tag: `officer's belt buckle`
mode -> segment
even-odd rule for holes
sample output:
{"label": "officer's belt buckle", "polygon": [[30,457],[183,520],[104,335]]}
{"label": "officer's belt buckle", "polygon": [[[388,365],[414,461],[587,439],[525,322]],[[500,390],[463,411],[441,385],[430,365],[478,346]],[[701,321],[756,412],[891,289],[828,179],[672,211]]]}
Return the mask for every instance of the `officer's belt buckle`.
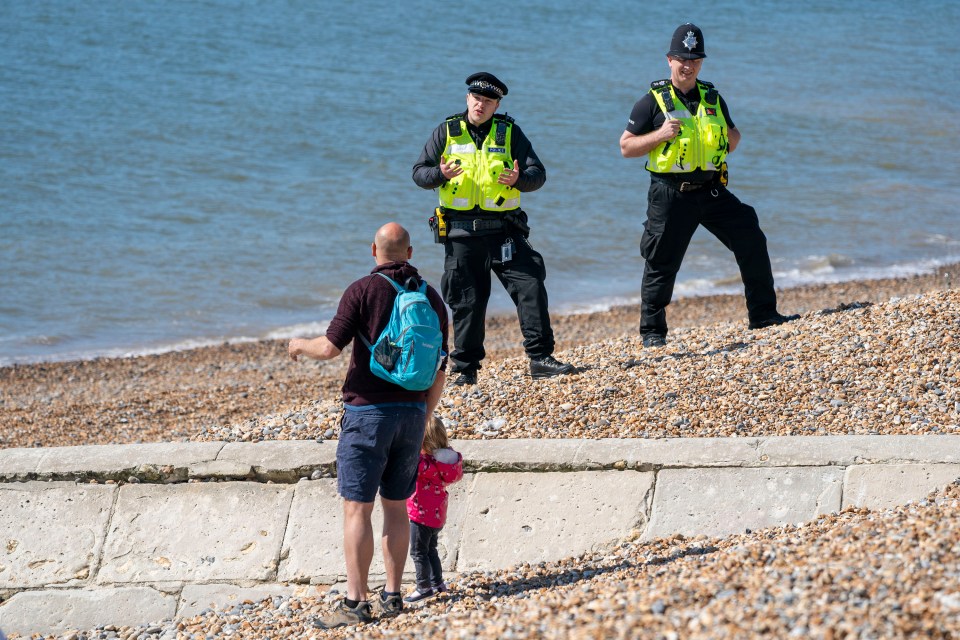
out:
{"label": "officer's belt buckle", "polygon": [[678,189],[681,192],[687,192],[699,190],[705,186],[705,183],[685,182],[680,182]]}
{"label": "officer's belt buckle", "polygon": [[502,221],[498,220],[478,219],[473,219],[467,223],[474,232],[478,231],[498,229],[502,228]]}

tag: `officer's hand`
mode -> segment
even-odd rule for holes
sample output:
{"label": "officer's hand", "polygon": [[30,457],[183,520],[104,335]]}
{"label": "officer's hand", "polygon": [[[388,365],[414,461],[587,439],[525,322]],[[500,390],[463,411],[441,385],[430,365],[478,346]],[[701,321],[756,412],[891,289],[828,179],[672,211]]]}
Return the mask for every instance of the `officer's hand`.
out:
{"label": "officer's hand", "polygon": [[660,129],[663,141],[671,140],[679,134],[681,127],[681,123],[678,119],[670,118],[665,120]]}
{"label": "officer's hand", "polygon": [[513,167],[512,169],[506,168],[500,174],[498,178],[498,183],[510,186],[514,186],[519,178],[520,172],[517,159],[514,159]]}
{"label": "officer's hand", "polygon": [[441,156],[440,168],[443,175],[448,181],[458,176],[463,173],[464,169],[460,166],[459,161],[450,161],[445,157]]}

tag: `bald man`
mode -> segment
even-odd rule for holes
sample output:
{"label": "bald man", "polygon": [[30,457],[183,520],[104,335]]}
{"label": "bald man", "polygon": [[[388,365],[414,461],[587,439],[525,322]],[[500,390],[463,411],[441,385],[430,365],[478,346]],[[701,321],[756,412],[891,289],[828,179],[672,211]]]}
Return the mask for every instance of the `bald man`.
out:
{"label": "bald man", "polygon": [[[375,617],[393,617],[402,611],[401,582],[409,541],[409,524],[405,501],[414,492],[418,462],[426,421],[436,408],[445,380],[446,356],[434,382],[427,391],[409,391],[372,374],[369,365],[371,355],[361,336],[373,343],[388,324],[397,292],[380,274],[384,274],[403,286],[411,278],[422,282],[416,268],[409,263],[412,253],[408,231],[393,221],[379,228],[370,249],[376,265],[371,273],[348,286],[323,337],[290,340],[288,352],[295,361],[300,355],[321,361],[337,357],[347,345],[353,344],[351,359],[342,390],[344,409],[337,451],[338,491],[343,500],[347,595],[330,614],[314,619],[314,626],[325,629],[369,622]],[[378,491],[385,516],[381,538],[387,582],[382,592],[368,601],[368,577],[375,547],[371,516]],[[426,295],[440,319],[444,354],[448,343],[448,318],[440,293],[428,285]]]}

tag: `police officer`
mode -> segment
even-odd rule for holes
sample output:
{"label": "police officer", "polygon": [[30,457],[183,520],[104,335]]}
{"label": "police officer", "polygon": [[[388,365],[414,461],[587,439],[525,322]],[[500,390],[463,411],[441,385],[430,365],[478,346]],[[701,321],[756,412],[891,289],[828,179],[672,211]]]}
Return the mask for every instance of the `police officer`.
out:
{"label": "police officer", "polygon": [[675,30],[667,57],[671,78],[653,82],[649,91],[636,102],[619,144],[625,158],[646,157],[646,168],[650,174],[647,216],[640,248],[645,264],[641,290],[641,315],[640,330],[645,347],[664,347],[667,333],[666,308],[671,299],[677,274],[690,240],[698,226],[702,225],[734,253],[743,282],[750,329],[764,328],[797,319],[799,315],[783,316],[778,311],[773,276],[765,238],[754,209],[738,200],[726,187],[726,156],[736,148],[741,137],[730,116],[726,103],[712,84],[698,79],[705,53],[702,31],[695,25],[687,22]]}
{"label": "police officer", "polygon": [[491,270],[496,275],[515,303],[532,378],[542,378],[575,372],[575,368],[553,358],[554,338],[549,317],[543,257],[528,243],[527,215],[520,207],[520,193],[538,190],[546,180],[545,169],[520,127],[507,115],[495,114],[501,100],[508,92],[507,86],[491,73],[481,72],[467,77],[466,111],[450,116],[433,131],[413,169],[413,181],[423,189],[439,189],[440,211],[446,229],[435,230],[435,236],[444,243],[445,257],[441,287],[444,300],[452,310],[454,330],[453,373],[459,373],[453,384],[474,385],[484,356],[485,314],[491,290]]}

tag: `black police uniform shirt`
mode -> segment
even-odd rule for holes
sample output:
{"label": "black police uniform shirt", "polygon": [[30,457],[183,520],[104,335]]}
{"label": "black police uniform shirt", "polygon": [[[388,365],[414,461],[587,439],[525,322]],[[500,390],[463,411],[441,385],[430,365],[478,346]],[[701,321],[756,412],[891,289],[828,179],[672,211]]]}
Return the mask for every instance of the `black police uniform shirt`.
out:
{"label": "black police uniform shirt", "polygon": [[[513,159],[517,160],[520,174],[514,188],[521,192],[532,192],[542,187],[546,179],[545,168],[533,149],[530,142],[518,125],[514,123],[512,128],[511,143],[511,152]],[[413,180],[420,187],[426,189],[435,189],[447,182],[440,169],[441,157],[446,148],[447,138],[447,125],[445,121],[434,130],[413,168]],[[478,127],[470,124],[465,110],[461,115],[463,121],[467,123],[467,129],[478,148],[482,148],[483,142],[489,134],[494,118],[503,117],[498,114]]]}
{"label": "black police uniform shirt", "polygon": [[[631,112],[629,121],[625,130],[634,135],[643,135],[660,128],[665,120],[665,115],[653,95],[648,90],[635,104]],[[673,89],[677,96],[691,114],[696,114],[700,101],[699,89],[695,86],[689,93],[684,94],[674,84]],[[692,172],[683,174],[684,178],[693,180],[702,179],[712,176],[713,172],[708,172],[698,169]],[[720,107],[729,129],[736,128],[729,114],[727,106],[722,96],[719,96]]]}

